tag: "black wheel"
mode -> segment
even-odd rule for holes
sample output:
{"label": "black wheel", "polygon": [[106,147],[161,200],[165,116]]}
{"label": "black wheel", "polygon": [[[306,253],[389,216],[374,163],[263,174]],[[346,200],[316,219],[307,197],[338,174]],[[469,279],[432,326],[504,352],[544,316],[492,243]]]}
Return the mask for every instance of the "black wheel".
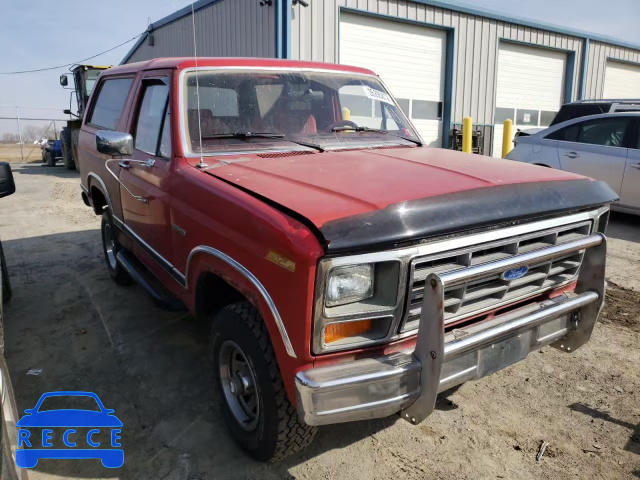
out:
{"label": "black wheel", "polygon": [[47,165],[51,167],[55,167],[56,163],[56,161],[54,153],[51,151],[47,150],[45,153],[45,157]]}
{"label": "black wheel", "polygon": [[76,168],[76,165],[73,152],[71,132],[67,126],[61,130],[60,135],[62,155],[64,164],[67,169],[72,170]]}
{"label": "black wheel", "polygon": [[105,208],[102,214],[101,231],[102,237],[103,251],[108,271],[115,282],[121,285],[128,285],[132,283],[131,277],[117,261],[116,256],[118,252],[121,248],[117,241],[116,236],[115,228],[113,224],[109,210]]}
{"label": "black wheel", "polygon": [[67,169],[79,171],[78,143],[79,139],[79,127],[71,131],[71,148],[73,159],[73,166]]}
{"label": "black wheel", "polygon": [[210,339],[210,352],[214,381],[214,386],[224,418],[231,434],[239,445],[258,460],[275,462],[302,450],[312,442],[317,429],[302,423],[287,396],[267,329],[257,310],[249,302],[244,301],[229,305],[222,309],[214,319]]}
{"label": "black wheel", "polygon": [[2,245],[0,241],[0,263],[2,283],[2,302],[5,303],[9,301],[12,295],[12,290],[8,273],[6,262]]}

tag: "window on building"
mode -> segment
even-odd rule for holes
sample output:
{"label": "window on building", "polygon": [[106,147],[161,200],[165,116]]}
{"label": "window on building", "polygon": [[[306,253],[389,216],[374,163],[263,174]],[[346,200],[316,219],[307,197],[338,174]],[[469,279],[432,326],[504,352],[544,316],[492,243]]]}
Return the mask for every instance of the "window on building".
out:
{"label": "window on building", "polygon": [[117,78],[104,81],[101,86],[90,117],[88,123],[101,128],[112,130],[116,130],[132,82],[132,78]]}
{"label": "window on building", "polygon": [[510,119],[513,121],[515,120],[515,109],[511,108],[496,107],[495,111],[494,120],[494,124],[502,124],[505,120]]}

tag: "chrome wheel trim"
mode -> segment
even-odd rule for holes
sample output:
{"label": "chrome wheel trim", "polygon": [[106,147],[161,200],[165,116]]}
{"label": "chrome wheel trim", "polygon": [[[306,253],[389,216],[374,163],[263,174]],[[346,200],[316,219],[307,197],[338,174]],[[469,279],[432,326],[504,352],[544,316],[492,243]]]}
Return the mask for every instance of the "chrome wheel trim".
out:
{"label": "chrome wheel trim", "polygon": [[115,270],[117,266],[115,240],[114,236],[113,231],[109,223],[105,223],[103,230],[103,241],[108,264],[111,269]]}
{"label": "chrome wheel trim", "polygon": [[221,345],[218,356],[219,373],[221,385],[226,401],[233,416],[241,428],[246,431],[251,431],[255,429],[259,421],[260,407],[256,387],[256,373],[241,348],[234,341],[227,340]]}

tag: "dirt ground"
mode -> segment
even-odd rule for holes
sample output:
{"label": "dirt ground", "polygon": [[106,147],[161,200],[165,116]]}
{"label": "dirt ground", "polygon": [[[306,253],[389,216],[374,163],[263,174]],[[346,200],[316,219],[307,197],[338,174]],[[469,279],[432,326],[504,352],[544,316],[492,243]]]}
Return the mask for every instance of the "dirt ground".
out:
{"label": "dirt ground", "polygon": [[11,163],[35,163],[42,162],[42,152],[40,146],[32,144],[26,144],[22,145],[22,152],[19,144],[0,144],[0,161],[5,161]]}
{"label": "dirt ground", "polygon": [[[464,479],[491,478],[600,479],[640,477],[640,218],[613,213],[609,231],[609,289],[603,321],[598,324],[590,343],[570,355],[548,347],[531,355],[524,361],[480,381],[464,384],[460,389],[439,399],[436,412],[416,428],[396,417],[321,428],[314,444],[307,451],[272,467],[248,459],[231,440],[218,413],[210,407],[205,336],[188,314],[161,311],[140,288],[116,286],[107,275],[100,248],[99,221],[81,202],[78,175],[64,169],[29,165],[14,167],[18,193],[0,201],[0,229],[15,294],[5,311],[7,358],[20,410],[33,407],[43,392],[67,389],[93,391],[123,422],[124,468],[107,471],[96,461],[40,460],[33,478],[208,479]],[[541,441],[550,442],[541,461],[535,461]],[[42,369],[38,375],[28,374],[30,369]]]}

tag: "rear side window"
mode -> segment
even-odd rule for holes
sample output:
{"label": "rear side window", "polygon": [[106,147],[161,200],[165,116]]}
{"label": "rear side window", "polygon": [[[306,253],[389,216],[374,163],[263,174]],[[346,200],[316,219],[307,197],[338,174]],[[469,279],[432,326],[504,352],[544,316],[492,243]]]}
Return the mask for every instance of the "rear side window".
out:
{"label": "rear side window", "polygon": [[576,142],[578,137],[579,124],[574,124],[551,133],[545,137],[554,140],[558,140],[572,142]]}
{"label": "rear side window", "polygon": [[133,78],[117,78],[107,80],[102,83],[90,117],[88,123],[105,129],[116,130],[128,93],[132,83]]}
{"label": "rear side window", "polygon": [[629,118],[603,118],[605,119],[590,120],[566,127],[556,132],[551,133],[547,138],[571,142],[616,147],[625,147],[625,137],[629,124]]}
{"label": "rear side window", "polygon": [[154,155],[165,156],[169,156],[170,148],[168,144],[170,140],[168,103],[169,93],[169,86],[159,80],[155,80],[146,84],[138,115],[134,136],[134,145],[136,149]]}

